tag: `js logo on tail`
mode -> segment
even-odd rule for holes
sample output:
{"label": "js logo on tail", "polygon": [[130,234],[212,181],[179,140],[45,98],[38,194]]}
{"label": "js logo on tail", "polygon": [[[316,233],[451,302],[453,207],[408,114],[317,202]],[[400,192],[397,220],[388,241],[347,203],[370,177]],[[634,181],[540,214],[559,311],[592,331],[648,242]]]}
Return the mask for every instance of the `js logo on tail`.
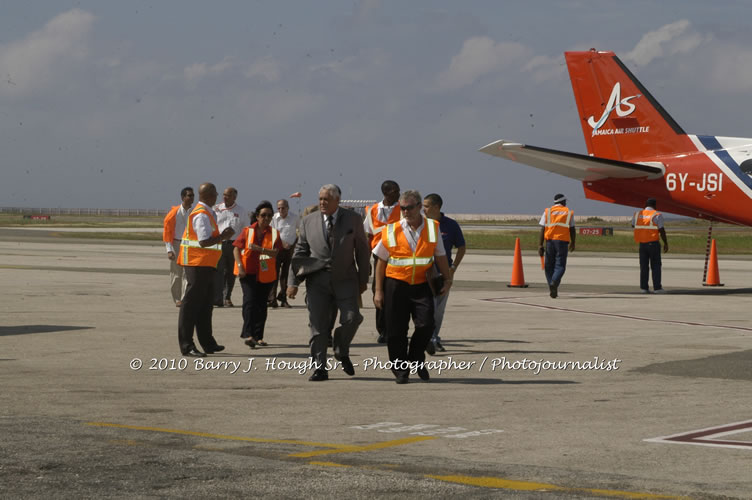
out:
{"label": "js logo on tail", "polygon": [[[621,99],[620,90],[620,83],[616,82],[613,88],[606,108],[597,123],[594,119],[594,115],[588,118],[588,124],[593,128],[593,132],[597,131],[607,120],[611,112],[615,110],[619,117],[626,117],[635,111],[636,107],[635,105],[629,102],[630,100],[642,96],[639,94]],[[623,105],[625,108],[621,109]]]}

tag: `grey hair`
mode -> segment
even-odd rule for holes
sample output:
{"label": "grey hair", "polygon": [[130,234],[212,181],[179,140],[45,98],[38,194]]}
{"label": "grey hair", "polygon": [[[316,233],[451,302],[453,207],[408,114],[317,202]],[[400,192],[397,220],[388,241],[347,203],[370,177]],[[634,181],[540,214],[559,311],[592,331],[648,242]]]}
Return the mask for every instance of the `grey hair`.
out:
{"label": "grey hair", "polygon": [[420,193],[416,190],[406,190],[401,193],[399,200],[403,201],[407,201],[409,199],[420,205],[422,202],[422,198]]}
{"label": "grey hair", "polygon": [[341,196],[341,192],[339,187],[337,185],[333,184],[326,184],[321,187],[319,192],[324,191],[326,191],[331,197],[336,199],[339,200]]}

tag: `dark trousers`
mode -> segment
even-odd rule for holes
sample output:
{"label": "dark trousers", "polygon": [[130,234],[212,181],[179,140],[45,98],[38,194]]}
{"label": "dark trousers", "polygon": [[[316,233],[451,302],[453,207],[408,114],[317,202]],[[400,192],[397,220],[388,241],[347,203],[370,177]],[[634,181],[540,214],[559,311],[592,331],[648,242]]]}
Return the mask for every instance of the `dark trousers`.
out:
{"label": "dark trousers", "polygon": [[[383,308],[381,309],[376,308],[375,312],[376,326],[377,331],[379,335],[385,335],[386,325],[384,310]],[[375,290],[375,273],[376,265],[378,261],[378,257],[374,255],[373,260],[372,271],[374,275],[372,282],[372,292],[376,291]]]}
{"label": "dark trousers", "polygon": [[661,276],[661,269],[662,265],[661,258],[661,246],[658,240],[653,242],[639,244],[640,278],[640,288],[644,290],[649,290],[649,271],[652,270],[652,278],[654,291],[662,289]]}
{"label": "dark trousers", "polygon": [[568,253],[569,242],[558,240],[546,240],[546,245],[544,267],[545,275],[549,285],[559,284],[565,272]]}
{"label": "dark trousers", "polygon": [[272,283],[263,283],[257,282],[256,275],[248,275],[239,279],[243,293],[242,313],[243,319],[243,325],[241,333],[241,338],[252,338],[256,340],[260,340],[264,338],[264,332],[267,315],[267,298],[272,287]]}
{"label": "dark trousers", "polygon": [[205,350],[211,350],[218,345],[212,334],[212,316],[213,306],[212,302],[215,270],[213,267],[199,267],[185,266],[184,270],[187,283],[186,289],[179,312],[179,323],[178,328],[180,351],[184,354],[195,348],[193,337],[194,327],[201,347]]}
{"label": "dark trousers", "polygon": [[[414,361],[421,362],[425,361],[425,348],[433,333],[434,327],[434,303],[432,293],[427,283],[411,285],[406,282],[386,277],[384,284],[384,307],[387,344],[390,361]],[[408,345],[407,337],[411,316],[413,321],[415,329]],[[407,375],[410,370],[393,370],[396,376]]]}
{"label": "dark trousers", "polygon": [[[286,303],[287,301],[286,293],[287,285],[287,278],[291,262],[292,255],[294,250],[294,243],[290,248],[279,250],[279,251],[276,257],[276,274],[278,278],[273,284],[268,296],[268,301],[271,302],[277,300],[282,303]],[[279,287],[279,293],[277,293],[278,285]]]}
{"label": "dark trousers", "polygon": [[231,300],[231,297],[235,282],[234,266],[233,241],[222,241],[222,254],[218,263],[215,278],[215,282],[213,303],[217,305],[223,305],[225,300]]}

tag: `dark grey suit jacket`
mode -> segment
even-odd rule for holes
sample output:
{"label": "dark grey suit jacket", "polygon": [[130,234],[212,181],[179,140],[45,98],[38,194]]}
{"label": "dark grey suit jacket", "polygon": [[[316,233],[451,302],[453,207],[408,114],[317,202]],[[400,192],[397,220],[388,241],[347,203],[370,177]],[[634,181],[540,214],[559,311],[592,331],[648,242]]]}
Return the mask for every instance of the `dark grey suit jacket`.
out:
{"label": "dark grey suit jacket", "polygon": [[355,212],[340,206],[334,224],[334,244],[331,250],[328,245],[322,213],[318,211],[310,214],[301,220],[299,238],[292,257],[292,263],[288,276],[288,283],[292,286],[297,286],[301,280],[295,274],[296,268],[299,274],[313,272],[320,269],[329,268],[331,273],[331,279],[333,283],[352,280],[362,287],[368,284],[369,278],[370,249],[365,234],[361,217]]}

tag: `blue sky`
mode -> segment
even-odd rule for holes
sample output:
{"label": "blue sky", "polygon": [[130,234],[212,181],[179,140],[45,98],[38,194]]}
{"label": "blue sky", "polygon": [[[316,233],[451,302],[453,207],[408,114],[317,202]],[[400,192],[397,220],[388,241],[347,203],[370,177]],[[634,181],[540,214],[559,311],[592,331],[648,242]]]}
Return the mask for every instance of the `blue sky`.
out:
{"label": "blue sky", "polygon": [[181,187],[206,182],[239,188],[239,203],[252,208],[262,199],[275,200],[301,190],[304,204],[314,203],[320,184],[339,183],[345,198],[377,199],[383,179],[396,179],[402,187],[441,193],[449,213],[539,213],[557,191],[566,193],[578,214],[626,214],[632,209],[585,200],[580,183],[476,152],[498,138],[582,153],[586,152],[563,56],[564,50],[614,50],[688,133],[752,137],[748,108],[752,79],[752,2],[740,1],[492,1],[233,1],[128,1],[5,1],[0,4],[0,167],[0,206],[135,208],[165,208],[178,202]]}

